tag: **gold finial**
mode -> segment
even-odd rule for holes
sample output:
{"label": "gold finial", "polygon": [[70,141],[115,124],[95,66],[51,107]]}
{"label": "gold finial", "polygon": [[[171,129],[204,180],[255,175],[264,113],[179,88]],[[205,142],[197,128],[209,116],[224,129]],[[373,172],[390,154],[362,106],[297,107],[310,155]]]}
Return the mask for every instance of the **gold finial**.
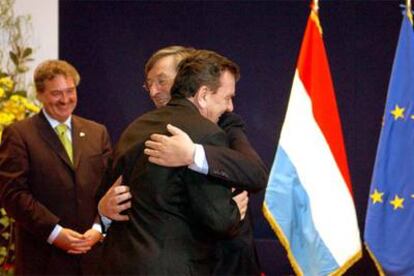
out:
{"label": "gold finial", "polygon": [[411,0],[406,0],[406,12],[409,19],[412,25],[413,25],[413,15],[411,5]]}
{"label": "gold finial", "polygon": [[323,32],[322,29],[319,19],[318,13],[319,9],[318,0],[312,0],[311,9],[311,17],[313,21],[314,21],[321,35],[322,35]]}
{"label": "gold finial", "polygon": [[319,9],[319,5],[318,2],[320,1],[316,0],[313,0],[312,5],[312,10],[316,13],[318,13]]}

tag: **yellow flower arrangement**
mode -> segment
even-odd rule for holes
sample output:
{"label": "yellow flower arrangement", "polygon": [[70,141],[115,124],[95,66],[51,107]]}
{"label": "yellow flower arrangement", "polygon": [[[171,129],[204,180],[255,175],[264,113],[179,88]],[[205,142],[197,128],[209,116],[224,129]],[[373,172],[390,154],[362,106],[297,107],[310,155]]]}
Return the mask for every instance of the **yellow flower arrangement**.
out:
{"label": "yellow flower arrangement", "polygon": [[36,113],[40,111],[40,107],[34,103],[28,100],[23,91],[14,91],[15,84],[10,76],[4,76],[0,78],[0,141],[1,139],[1,134],[4,128],[12,123],[23,119]]}
{"label": "yellow flower arrangement", "polygon": [[[1,142],[1,134],[5,127],[17,121],[22,120],[38,112],[40,108],[37,103],[28,96],[28,91],[31,86],[25,83],[26,75],[29,70],[28,63],[32,61],[33,49],[27,45],[30,35],[26,30],[31,30],[30,16],[15,16],[13,9],[14,0],[0,0],[0,144]],[[0,209],[0,275],[13,275],[14,267],[14,221],[6,213],[4,209]]]}

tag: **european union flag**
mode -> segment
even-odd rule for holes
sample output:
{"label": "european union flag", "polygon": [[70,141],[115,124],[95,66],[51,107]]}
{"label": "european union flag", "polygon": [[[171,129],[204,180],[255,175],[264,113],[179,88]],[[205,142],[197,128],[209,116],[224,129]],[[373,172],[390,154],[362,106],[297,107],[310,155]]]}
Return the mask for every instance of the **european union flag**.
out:
{"label": "european union flag", "polygon": [[414,143],[414,36],[412,22],[410,21],[411,11],[407,9],[403,16],[402,24],[390,80],[382,130],[379,141],[370,192],[365,228],[365,243],[380,272],[389,275],[414,275]]}

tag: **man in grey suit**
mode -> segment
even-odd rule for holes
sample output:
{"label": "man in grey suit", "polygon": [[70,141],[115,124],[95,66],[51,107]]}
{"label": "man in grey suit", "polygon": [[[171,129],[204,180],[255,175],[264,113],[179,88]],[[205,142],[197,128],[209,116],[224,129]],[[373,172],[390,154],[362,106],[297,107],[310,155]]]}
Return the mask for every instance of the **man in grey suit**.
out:
{"label": "man in grey suit", "polygon": [[39,65],[36,69],[34,76],[38,99],[43,103],[43,110],[35,116],[13,124],[4,130],[0,150],[0,196],[1,204],[16,222],[16,275],[76,275],[89,274],[96,269],[92,265],[96,263],[98,249],[96,243],[101,239],[100,224],[94,225],[97,215],[94,199],[97,186],[101,183],[111,149],[109,136],[104,126],[72,114],[77,104],[77,86],[80,80],[79,74],[73,66],[63,60],[49,60]]}
{"label": "man in grey suit", "polygon": [[171,123],[185,130],[194,141],[204,144],[227,146],[226,135],[216,124],[220,116],[226,111],[232,111],[232,99],[235,94],[235,83],[239,75],[238,66],[228,59],[210,51],[197,51],[195,54],[181,62],[172,90],[172,99],[166,106],[147,113],[135,120],[123,133],[115,150],[113,179],[122,174],[125,184],[129,186],[132,197],[132,207],[128,212],[129,222],[113,222],[104,241],[104,251],[101,272],[105,274],[178,275],[188,275],[211,274],[213,269],[215,244],[222,238],[227,238],[237,233],[240,217],[236,203],[231,198],[231,190],[217,180],[212,181],[209,177],[194,172],[184,167],[178,168],[167,168],[152,164],[143,152],[146,140],[154,132],[165,133],[166,124]]}

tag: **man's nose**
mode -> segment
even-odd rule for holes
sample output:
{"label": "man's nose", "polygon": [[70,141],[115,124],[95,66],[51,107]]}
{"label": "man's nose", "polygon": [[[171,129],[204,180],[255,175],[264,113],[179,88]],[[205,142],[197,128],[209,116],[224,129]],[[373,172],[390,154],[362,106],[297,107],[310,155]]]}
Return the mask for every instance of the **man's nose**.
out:
{"label": "man's nose", "polygon": [[159,91],[158,86],[154,83],[152,83],[148,88],[150,96],[151,97],[153,97],[159,93]]}
{"label": "man's nose", "polygon": [[62,92],[61,97],[61,102],[65,103],[69,102],[69,96],[66,94],[68,93]]}
{"label": "man's nose", "polygon": [[233,108],[233,103],[231,99],[228,104],[226,112],[227,111],[228,112],[232,112],[234,107]]}

